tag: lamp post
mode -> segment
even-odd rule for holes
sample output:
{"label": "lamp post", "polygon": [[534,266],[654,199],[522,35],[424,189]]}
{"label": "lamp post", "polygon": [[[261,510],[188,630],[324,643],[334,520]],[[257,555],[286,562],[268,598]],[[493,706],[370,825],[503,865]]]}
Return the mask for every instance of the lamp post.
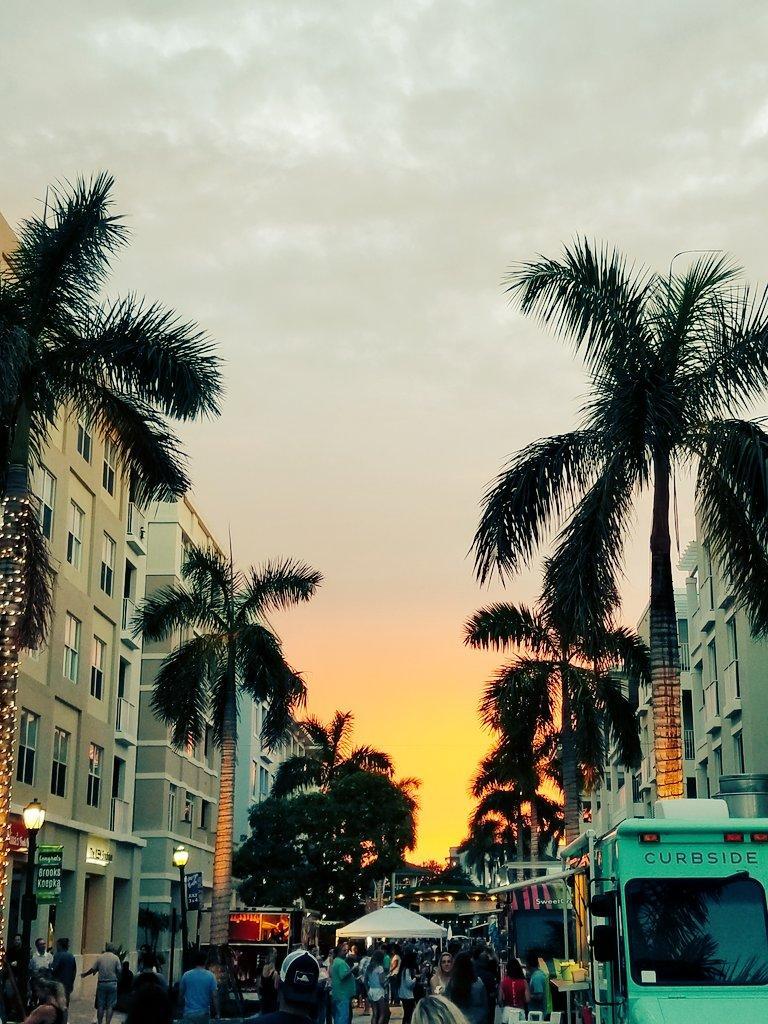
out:
{"label": "lamp post", "polygon": [[179,869],[180,889],[180,897],[182,949],[182,975],[188,966],[188,949],[189,951],[187,908],[185,877],[185,870],[189,857],[189,851],[181,844],[173,851],[173,865]]}
{"label": "lamp post", "polygon": [[37,836],[44,823],[46,811],[36,798],[23,808],[22,814],[24,823],[28,836],[28,846],[25,876],[25,889],[21,904],[22,928],[22,949],[18,985],[22,1000],[26,1001],[27,993],[32,923],[37,918],[37,902],[34,888],[35,882],[35,869],[37,842]]}

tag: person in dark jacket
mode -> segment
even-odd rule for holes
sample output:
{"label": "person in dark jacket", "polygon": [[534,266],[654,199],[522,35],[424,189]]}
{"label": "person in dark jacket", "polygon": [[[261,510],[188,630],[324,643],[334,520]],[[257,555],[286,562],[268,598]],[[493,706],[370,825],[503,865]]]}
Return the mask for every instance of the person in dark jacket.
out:
{"label": "person in dark jacket", "polygon": [[51,967],[52,977],[63,986],[66,996],[67,1005],[69,1005],[77,973],[77,965],[74,955],[69,951],[69,938],[59,938],[56,943],[56,950]]}

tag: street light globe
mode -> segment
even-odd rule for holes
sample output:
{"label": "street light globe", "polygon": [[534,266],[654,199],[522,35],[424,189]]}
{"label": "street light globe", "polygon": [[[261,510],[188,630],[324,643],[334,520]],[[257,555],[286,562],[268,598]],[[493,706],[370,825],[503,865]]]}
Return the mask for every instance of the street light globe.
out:
{"label": "street light globe", "polygon": [[28,832],[36,832],[40,830],[43,825],[45,819],[46,813],[45,809],[36,798],[23,808],[22,814],[25,827]]}
{"label": "street light globe", "polygon": [[189,851],[182,844],[173,851],[173,863],[175,867],[182,868],[186,866],[189,858]]}

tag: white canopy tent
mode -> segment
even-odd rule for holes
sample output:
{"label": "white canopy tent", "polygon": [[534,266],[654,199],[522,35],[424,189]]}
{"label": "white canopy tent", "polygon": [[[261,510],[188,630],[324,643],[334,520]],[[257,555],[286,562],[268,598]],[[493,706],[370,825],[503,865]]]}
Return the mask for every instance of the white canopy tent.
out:
{"label": "white canopy tent", "polygon": [[427,938],[444,939],[447,933],[445,928],[431,921],[420,914],[411,911],[395,903],[391,903],[384,907],[368,914],[337,930],[336,935],[337,939],[370,937],[377,938]]}

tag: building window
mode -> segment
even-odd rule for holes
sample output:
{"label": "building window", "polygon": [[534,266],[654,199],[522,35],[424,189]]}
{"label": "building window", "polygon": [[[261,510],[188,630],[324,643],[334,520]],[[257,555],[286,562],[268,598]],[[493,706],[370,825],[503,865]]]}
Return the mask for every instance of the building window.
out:
{"label": "building window", "polygon": [[746,772],[744,751],[743,738],[742,732],[739,732],[733,736],[734,755],[735,763],[737,772],[742,774]]}
{"label": "building window", "polygon": [[68,761],[68,754],[70,734],[57,727],[54,731],[51,782],[51,793],[64,798],[66,791],[66,781]]}
{"label": "building window", "polygon": [[738,659],[738,648],[736,622],[736,617],[732,616],[726,623],[728,650],[730,664],[726,674],[730,671],[731,677],[729,681],[733,692],[728,696],[740,697],[740,685]]}
{"label": "building window", "polygon": [[696,781],[695,777],[686,777],[686,797],[689,799],[696,799],[697,790]]}
{"label": "building window", "polygon": [[86,424],[81,419],[77,425],[77,450],[86,462],[91,463],[92,443],[92,435]]}
{"label": "building window", "polygon": [[87,784],[87,805],[94,807],[98,807],[100,803],[100,793],[103,759],[104,752],[103,748],[93,743],[89,743],[89,758]]}
{"label": "building window", "polygon": [[174,784],[170,784],[169,789],[168,812],[168,830],[172,832],[175,828],[176,820],[177,788]]}
{"label": "building window", "polygon": [[40,503],[39,514],[42,532],[46,538],[50,540],[52,535],[56,487],[56,479],[44,466],[40,464],[40,489],[39,493]]}
{"label": "building window", "polygon": [[714,766],[718,781],[722,775],[723,771],[722,754],[722,749],[719,747],[714,749],[713,753],[714,761]]}
{"label": "building window", "polygon": [[112,597],[114,585],[114,573],[116,550],[116,546],[115,542],[108,534],[104,533],[103,541],[100,580],[100,587],[105,594]]}
{"label": "building window", "polygon": [[203,751],[205,760],[209,767],[211,758],[213,745],[212,740],[212,732],[210,724],[206,723],[204,729]]}
{"label": "building window", "polygon": [[26,709],[22,709],[20,717],[19,752],[16,779],[20,782],[30,785],[34,783],[35,760],[40,717]]}
{"label": "building window", "polygon": [[267,769],[260,765],[259,772],[259,784],[260,798],[263,799],[269,795],[270,783],[270,777]]}
{"label": "building window", "polygon": [[112,496],[115,490],[116,464],[116,448],[114,442],[108,437],[105,442],[103,463],[102,482],[103,488]]}
{"label": "building window", "polygon": [[104,673],[106,662],[106,643],[95,635],[93,638],[90,689],[91,696],[99,700],[103,699]]}
{"label": "building window", "polygon": [[65,676],[73,682],[77,683],[78,679],[81,626],[80,620],[71,614],[67,612],[65,625],[64,652],[64,660],[63,671]]}
{"label": "building window", "polygon": [[75,501],[70,501],[69,523],[67,541],[67,561],[77,569],[81,568],[84,513]]}
{"label": "building window", "polygon": [[200,828],[207,830],[209,827],[210,811],[210,802],[201,798],[200,807],[200,816],[199,820],[200,824]]}
{"label": "building window", "polygon": [[258,794],[258,765],[256,761],[252,761],[251,766],[250,778],[251,792],[252,797],[256,798]]}
{"label": "building window", "polygon": [[192,823],[194,820],[194,796],[187,791],[185,797],[183,817],[183,822]]}

